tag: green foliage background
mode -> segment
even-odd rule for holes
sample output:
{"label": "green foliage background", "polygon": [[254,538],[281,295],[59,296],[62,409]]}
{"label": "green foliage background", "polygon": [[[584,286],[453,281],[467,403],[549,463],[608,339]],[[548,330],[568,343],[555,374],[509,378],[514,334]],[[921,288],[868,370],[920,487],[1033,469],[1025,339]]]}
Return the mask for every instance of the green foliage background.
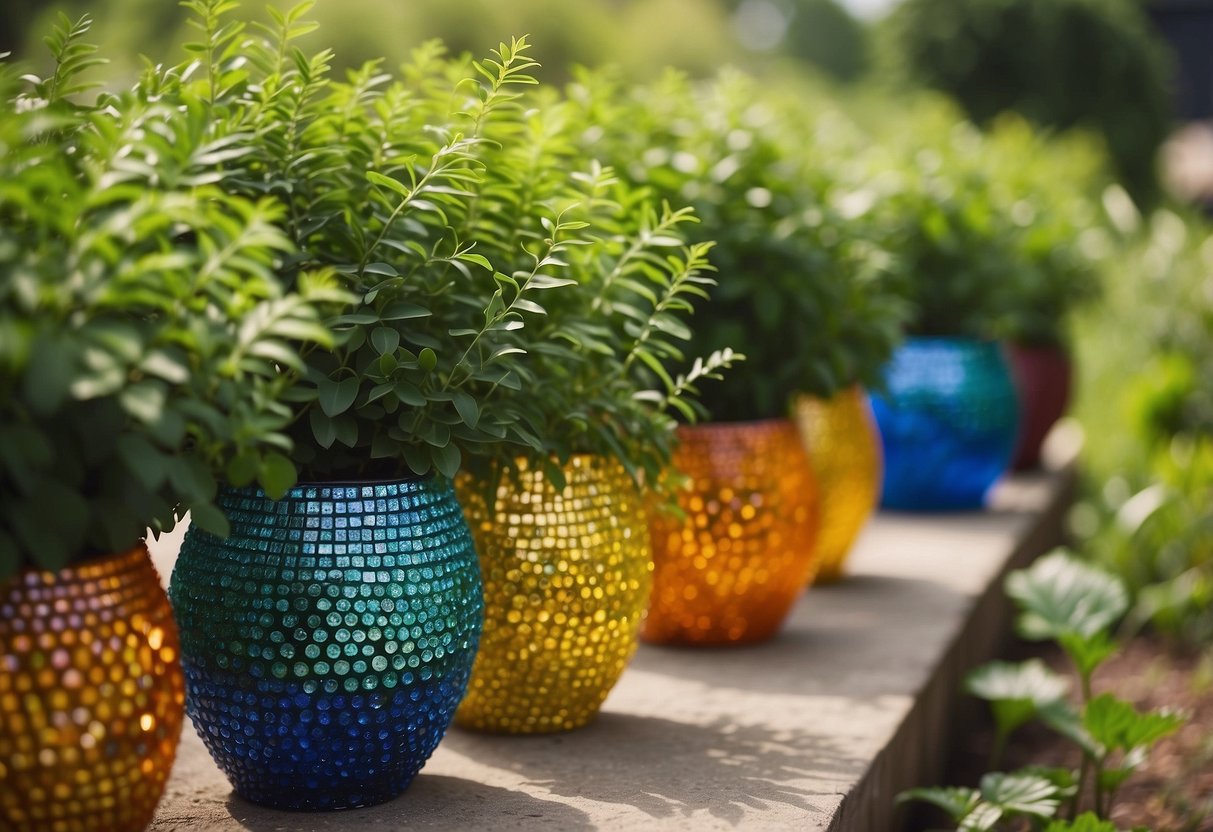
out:
{"label": "green foliage background", "polygon": [[[618,64],[634,79],[647,78],[668,65],[703,75],[726,63],[757,67],[784,59],[807,62],[840,79],[856,78],[867,68],[866,32],[835,0],[779,0],[788,25],[781,42],[769,51],[754,52],[741,45],[732,22],[740,0],[459,0],[321,0],[308,16],[321,24],[321,35],[299,41],[304,51],[333,48],[337,68],[357,66],[366,60],[384,56],[389,67],[406,58],[413,47],[433,38],[441,39],[453,53],[485,54],[503,38],[525,34],[539,47],[534,54],[543,66],[537,73],[544,82],[565,80],[572,65]],[[173,0],[55,0],[6,0],[0,20],[0,51],[12,50],[16,57],[43,60],[40,37],[60,10],[74,17],[87,12],[98,20],[91,36],[108,54],[127,58],[105,70],[108,77],[131,78],[138,71],[138,54],[168,55],[170,45],[186,40],[185,13]],[[267,19],[261,11],[263,3],[247,3],[246,13]]]}

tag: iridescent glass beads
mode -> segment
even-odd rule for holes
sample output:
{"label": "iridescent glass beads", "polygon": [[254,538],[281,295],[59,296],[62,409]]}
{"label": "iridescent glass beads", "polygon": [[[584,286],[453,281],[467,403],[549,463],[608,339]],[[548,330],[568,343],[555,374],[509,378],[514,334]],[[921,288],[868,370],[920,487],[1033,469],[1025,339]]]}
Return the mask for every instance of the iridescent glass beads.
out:
{"label": "iridescent glass beads", "polygon": [[0,584],[0,828],[9,832],[137,832],[149,824],[172,767],[183,721],[183,686],[176,626],[160,581],[143,545],[124,553],[83,562],[56,572],[28,570]]}
{"label": "iridescent glass beads", "polygon": [[617,461],[595,456],[575,456],[565,467],[566,486],[560,490],[540,471],[523,466],[515,481],[505,480],[497,490],[495,511],[489,512],[474,482],[461,483],[460,493],[474,534],[484,576],[486,609],[484,634],[467,695],[456,716],[460,725],[481,730],[516,733],[553,732],[577,728],[593,718],[635,650],[640,620],[648,600],[652,571],[644,510],[633,482]]}
{"label": "iridescent glass beads", "polygon": [[690,480],[678,497],[682,518],[663,511],[653,512],[650,522],[655,568],[652,598],[642,637],[649,642],[720,644],[761,641],[774,635],[816,569],[815,542],[818,520],[817,485],[796,425],[789,420],[780,419],[755,422],[682,426],[672,466]]}
{"label": "iridescent glass beads", "polygon": [[881,503],[885,508],[932,511],[980,508],[991,485],[1007,470],[1017,438],[1019,404],[1007,362],[998,343],[962,338],[919,338],[909,338],[895,353],[884,372],[884,390],[872,394],[872,404],[881,435],[885,467]]}
{"label": "iridescent glass beads", "polygon": [[857,385],[838,392],[828,399],[804,396],[795,401],[795,417],[808,450],[820,492],[820,528],[817,540],[817,550],[820,566],[816,580],[820,582],[836,580],[842,576],[845,561],[856,538],[878,502],[881,482],[881,464],[878,434],[866,393]]}
{"label": "iridescent glass beads", "polygon": [[440,741],[465,690],[481,626],[481,582],[470,534],[449,482],[425,479],[372,484],[298,486],[277,502],[252,489],[222,492],[218,501],[231,523],[232,535],[224,541],[191,528],[175,568],[170,591],[180,623],[187,688],[187,710],[211,754],[242,797],[278,808],[321,810],[364,806],[390,799],[405,789]]}

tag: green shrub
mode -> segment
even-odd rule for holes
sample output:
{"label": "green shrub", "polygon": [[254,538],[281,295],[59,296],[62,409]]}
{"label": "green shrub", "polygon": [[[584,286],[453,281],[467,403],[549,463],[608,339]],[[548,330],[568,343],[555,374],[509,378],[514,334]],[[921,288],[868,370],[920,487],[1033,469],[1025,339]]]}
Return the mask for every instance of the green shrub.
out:
{"label": "green shrub", "polygon": [[954,95],[974,120],[984,124],[1005,110],[1015,110],[1037,123],[1063,129],[1080,126],[1098,131],[1106,142],[1117,171],[1128,188],[1140,199],[1153,199],[1157,189],[1155,155],[1169,128],[1168,69],[1163,48],[1151,33],[1140,4],[1131,0],[906,0],[889,17],[886,49],[893,53],[899,69],[925,85]]}
{"label": "green shrub", "polygon": [[215,164],[244,155],[229,142],[211,138],[207,110],[186,99],[140,92],[100,96],[93,105],[72,103],[85,92],[77,77],[96,57],[84,40],[88,18],[73,25],[65,18],[48,40],[57,61],[53,76],[19,80],[17,68],[0,64],[0,577],[25,564],[57,569],[74,559],[129,549],[145,532],[171,529],[177,516],[188,510],[199,525],[222,534],[227,524],[212,503],[218,481],[235,468],[277,494],[295,482],[287,434],[292,412],[281,403],[303,371],[297,343],[330,344],[331,337],[320,316],[348,299],[321,272],[300,272],[294,292],[284,291],[275,273],[294,251],[277,226],[283,215],[270,200],[229,196],[213,184]]}
{"label": "green shrub", "polygon": [[719,283],[711,304],[697,314],[689,351],[702,356],[731,346],[747,356],[747,369],[705,389],[703,400],[712,417],[721,421],[783,416],[792,393],[809,392],[824,396],[853,383],[872,383],[899,336],[904,304],[886,288],[890,256],[875,244],[868,217],[872,204],[862,183],[835,172],[854,135],[833,122],[818,124],[808,103],[791,91],[782,93],[738,73],[724,73],[712,83],[697,85],[672,72],[661,81],[628,93],[604,75],[587,76],[570,89],[570,97],[586,111],[585,122],[598,126],[582,134],[586,151],[613,165],[619,177],[674,204],[690,203],[699,219],[694,238],[715,240],[712,258]]}
{"label": "green shrub", "polygon": [[[277,14],[268,28],[225,17],[237,5],[226,0],[190,0],[204,41],[186,47],[203,57],[195,79],[186,66],[151,75],[147,85],[185,89],[214,109],[220,134],[250,151],[218,174],[219,186],[238,195],[268,195],[282,207],[282,230],[301,251],[288,270],[328,267],[360,300],[333,320],[336,347],[306,351],[307,376],[294,392],[293,457],[308,478],[397,477],[434,471],[449,477],[478,458],[507,468],[516,456],[528,455],[552,471],[572,452],[610,453],[653,481],[668,455],[672,428],[666,405],[690,414],[694,377],[712,375],[732,360],[728,355],[691,367],[689,378],[676,379],[663,363],[679,360],[689,297],[705,297],[706,245],[679,250],[680,212],[672,223],[585,159],[571,138],[582,129],[555,96],[538,91],[526,39],[503,43],[484,61],[447,57],[435,42],[417,49],[395,78],[373,60],[341,81],[331,78],[328,50],[308,57],[293,44],[314,28],[303,20],[310,3]],[[643,269],[644,290],[603,287],[602,281]]]}
{"label": "green shrub", "polygon": [[876,191],[883,245],[896,256],[898,284],[916,309],[909,331],[915,334],[1005,338],[1033,344],[1063,344],[1071,311],[1096,297],[1098,285],[1096,256],[1108,248],[1106,222],[1096,200],[1103,184],[1101,155],[1080,136],[1052,139],[1011,114],[1001,117],[985,132],[976,129],[948,102],[936,96],[916,96],[877,116],[866,116],[875,141],[867,152],[869,176]]}

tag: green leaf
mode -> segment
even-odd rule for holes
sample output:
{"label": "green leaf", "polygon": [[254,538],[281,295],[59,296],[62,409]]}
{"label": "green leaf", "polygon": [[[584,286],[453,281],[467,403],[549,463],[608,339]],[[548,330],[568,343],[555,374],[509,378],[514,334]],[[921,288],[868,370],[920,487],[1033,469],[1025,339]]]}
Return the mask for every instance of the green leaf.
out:
{"label": "green leaf", "polygon": [[1071,821],[1065,820],[1054,820],[1045,828],[1045,832],[1120,832],[1114,823],[1100,819],[1094,812],[1086,812]]}
{"label": "green leaf", "polygon": [[422,370],[429,372],[433,370],[437,364],[437,357],[435,351],[429,347],[425,347],[418,353],[418,363]]}
{"label": "green leaf", "polygon": [[205,502],[192,505],[190,509],[191,524],[196,526],[200,529],[220,538],[227,538],[230,534],[230,524],[225,515],[213,503]]}
{"label": "green leaf", "polygon": [[125,433],[117,439],[116,448],[126,467],[148,490],[156,490],[168,477],[168,468],[165,455],[159,451],[140,434]]}
{"label": "green leaf", "polygon": [[1082,676],[1089,677],[1092,672],[1118,650],[1118,643],[1105,631],[1100,631],[1090,636],[1083,636],[1076,633],[1063,633],[1057,637],[1057,641],[1074,663]]}
{"label": "green leaf", "polygon": [[1051,729],[1072,742],[1081,749],[1084,755],[1093,758],[1101,756],[1103,750],[1092,738],[1083,725],[1082,716],[1077,709],[1068,702],[1057,701],[1039,710],[1040,720]]}
{"label": "green leaf", "polygon": [[479,422],[480,414],[479,406],[474,398],[465,391],[456,389],[452,393],[452,401],[460,417],[468,427],[475,428]]}
{"label": "green leaf", "polygon": [[1004,811],[999,807],[982,801],[964,818],[960,822],[957,832],[987,832],[994,829],[1004,815]]}
{"label": "green leaf", "polygon": [[330,417],[334,417],[348,410],[354,403],[360,386],[357,377],[347,377],[335,382],[327,378],[320,380],[317,385],[319,394],[317,399],[324,414]]}
{"label": "green leaf", "polygon": [[423,318],[432,315],[431,311],[416,304],[404,301],[394,301],[386,306],[378,316],[378,320],[389,321]]}
{"label": "green leaf", "polygon": [[370,338],[372,345],[379,354],[384,355],[395,353],[400,344],[400,334],[398,330],[390,327],[378,327],[372,331]]}
{"label": "green leaf", "polygon": [[1035,562],[1030,568],[1012,573],[1007,580],[1007,593],[1018,602],[1022,610],[1018,623],[1021,634],[1032,640],[1058,639],[1067,634],[1089,638],[1117,622],[1128,609],[1128,595],[1122,583],[1111,575],[1088,565],[1059,549]]}
{"label": "green leaf", "polygon": [[460,468],[462,457],[460,450],[453,442],[441,447],[434,448],[432,453],[434,464],[438,471],[448,478],[454,478]]}
{"label": "green leaf", "polygon": [[374,262],[368,264],[362,268],[362,273],[388,277],[398,277],[399,273],[395,267],[388,263],[382,262]]}
{"label": "green leaf", "polygon": [[386,188],[405,198],[409,197],[410,193],[408,187],[396,180],[375,171],[366,171],[366,179],[373,184]]}
{"label": "green leaf", "polygon": [[897,802],[902,803],[916,800],[929,803],[943,810],[954,822],[958,822],[970,814],[980,801],[980,793],[975,789],[963,787],[932,787],[928,788],[917,788],[905,791],[898,795]]}
{"label": "green leaf", "polygon": [[149,380],[126,386],[119,394],[119,400],[125,411],[145,424],[156,424],[160,419],[167,401],[167,391],[165,386],[162,382]]}
{"label": "green leaf", "polygon": [[394,391],[396,397],[401,403],[416,407],[422,407],[428,402],[421,390],[411,383],[404,381],[400,381],[395,384]]}
{"label": "green leaf", "polygon": [[261,487],[271,499],[277,500],[282,498],[296,483],[297,473],[294,465],[288,457],[276,452],[270,452],[263,457],[258,474],[258,481]]}
{"label": "green leaf", "polygon": [[36,414],[48,414],[57,410],[68,392],[74,370],[74,363],[70,352],[57,341],[47,338],[40,338],[34,343],[25,373],[24,391],[31,408]]}
{"label": "green leaf", "polygon": [[1058,787],[1050,780],[1032,774],[991,772],[982,777],[980,787],[982,798],[990,804],[997,806],[1007,814],[1025,815],[1042,818],[1050,818],[1056,813],[1061,799]]}
{"label": "green leaf", "polygon": [[326,449],[331,448],[337,438],[337,429],[334,420],[321,411],[311,407],[309,411],[309,422],[313,436],[320,447]]}
{"label": "green leaf", "polygon": [[1102,694],[1089,701],[1084,709],[1082,719],[1083,725],[1093,739],[1109,751],[1115,750],[1130,751],[1151,746],[1160,739],[1175,732],[1185,721],[1181,715],[1168,711],[1139,712],[1132,703],[1117,698],[1110,694]]}
{"label": "green leaf", "polygon": [[245,449],[233,457],[228,463],[225,470],[229,485],[237,488],[247,486],[256,478],[260,463],[258,455],[253,450]]}
{"label": "green leaf", "polygon": [[1052,671],[1037,658],[1020,664],[992,662],[972,672],[966,680],[966,689],[973,695],[990,702],[1000,733],[1009,734],[1033,718],[1040,709],[1064,698],[1070,688],[1067,680]]}

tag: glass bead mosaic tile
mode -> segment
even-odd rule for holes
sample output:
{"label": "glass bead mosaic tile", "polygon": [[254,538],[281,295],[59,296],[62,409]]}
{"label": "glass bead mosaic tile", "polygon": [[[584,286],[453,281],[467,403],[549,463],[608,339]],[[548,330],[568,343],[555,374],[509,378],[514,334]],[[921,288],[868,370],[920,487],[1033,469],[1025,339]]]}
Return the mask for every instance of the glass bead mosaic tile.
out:
{"label": "glass bead mosaic tile", "polygon": [[172,767],[182,727],[184,690],[176,626],[158,575],[143,545],[120,554],[86,561],[55,572],[28,570],[0,584],[0,829],[11,832],[138,832],[149,824]]}
{"label": "glass bead mosaic tile", "polygon": [[826,582],[842,577],[846,559],[857,537],[874,510],[879,499],[882,467],[879,437],[867,395],[860,387],[850,387],[827,399],[804,396],[797,399],[794,406],[795,417],[806,445],[818,484],[820,499],[820,527],[816,545],[820,564],[816,582]]}
{"label": "glass bead mosaic tile", "polygon": [[187,536],[169,588],[181,628],[189,714],[213,757],[241,795],[256,803],[288,809],[328,810],[370,805],[395,797],[407,787],[442,737],[465,690],[479,638],[483,606],[480,577],[471,537],[450,483],[434,479],[371,484],[298,486],[277,502],[252,489],[224,491],[218,500],[233,527],[226,541],[192,528]]}
{"label": "glass bead mosaic tile", "polygon": [[635,485],[617,460],[577,455],[565,467],[566,486],[560,491],[539,471],[522,468],[516,481],[503,481],[497,490],[495,511],[489,512],[473,482],[460,483],[460,495],[475,537],[485,582],[486,614],[484,633],[467,696],[456,715],[459,725],[494,732],[535,733],[568,730],[589,723],[618,679],[636,647],[640,619],[648,602],[652,568],[645,513]]}
{"label": "glass bead mosaic tile", "polygon": [[662,643],[723,644],[761,641],[773,637],[818,567],[815,550],[819,508],[815,477],[796,425],[788,419],[755,422],[709,424],[679,427],[679,445],[672,460],[675,469],[690,478],[686,489],[678,495],[683,518],[654,510],[650,522],[655,568],[652,599],[642,633],[643,640]]}
{"label": "glass bead mosaic tile", "polygon": [[872,395],[873,408],[880,431],[885,464],[881,505],[891,509],[930,511],[981,509],[990,486],[1008,469],[1017,438],[1019,406],[1008,364],[998,343],[958,338],[910,338],[898,349],[885,370],[885,390]]}

